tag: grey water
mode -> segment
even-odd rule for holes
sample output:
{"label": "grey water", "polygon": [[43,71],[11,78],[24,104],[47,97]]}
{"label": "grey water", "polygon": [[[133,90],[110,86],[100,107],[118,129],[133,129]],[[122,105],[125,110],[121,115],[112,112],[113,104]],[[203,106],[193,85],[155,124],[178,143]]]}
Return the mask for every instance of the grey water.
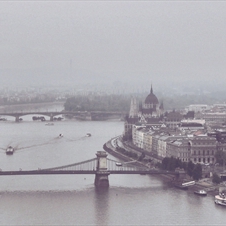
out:
{"label": "grey water", "polygon": [[[226,217],[226,208],[214,205],[213,196],[199,197],[188,191],[177,190],[159,177],[147,175],[109,175],[110,186],[108,190],[99,191],[94,188],[94,175],[32,175],[30,176],[0,176],[0,225],[100,225],[214,225],[225,225]],[[0,170],[27,170],[52,167],[70,164],[94,158],[97,151],[101,150],[104,143],[111,138],[123,133],[123,122],[117,120],[113,121],[85,121],[67,120],[55,122],[53,126],[48,126],[43,122],[32,121],[30,116],[26,116],[22,122],[16,124],[12,118],[0,123]],[[15,147],[15,153],[11,156],[5,155],[5,148],[9,145]],[[91,133],[92,137],[85,137],[86,133]],[[63,138],[58,138],[59,133],[63,133]],[[116,159],[109,155],[110,159]]]}

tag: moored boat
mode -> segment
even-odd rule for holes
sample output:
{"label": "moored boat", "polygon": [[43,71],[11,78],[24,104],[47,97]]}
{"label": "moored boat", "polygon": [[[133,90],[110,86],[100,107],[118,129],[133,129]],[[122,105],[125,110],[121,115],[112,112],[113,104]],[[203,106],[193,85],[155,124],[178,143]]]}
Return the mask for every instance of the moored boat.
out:
{"label": "moored boat", "polygon": [[216,204],[224,206],[226,206],[226,184],[225,182],[221,184],[219,188],[219,192],[218,195],[216,195],[214,200]]}
{"label": "moored boat", "polygon": [[201,196],[207,196],[207,192],[204,190],[197,190],[193,192],[195,193],[194,194]]}
{"label": "moored boat", "polygon": [[215,196],[215,203],[219,205],[226,206],[226,198],[224,193],[219,193],[219,194]]}
{"label": "moored boat", "polygon": [[188,187],[187,186],[183,186],[182,183],[174,183],[174,186],[177,188],[184,190],[188,190]]}
{"label": "moored boat", "polygon": [[14,152],[14,148],[12,146],[8,146],[6,150],[6,154],[8,155],[12,155]]}
{"label": "moored boat", "polygon": [[190,186],[193,186],[195,183],[195,181],[190,181],[184,180],[182,181],[174,181],[174,186],[183,190],[188,190],[189,185]]}

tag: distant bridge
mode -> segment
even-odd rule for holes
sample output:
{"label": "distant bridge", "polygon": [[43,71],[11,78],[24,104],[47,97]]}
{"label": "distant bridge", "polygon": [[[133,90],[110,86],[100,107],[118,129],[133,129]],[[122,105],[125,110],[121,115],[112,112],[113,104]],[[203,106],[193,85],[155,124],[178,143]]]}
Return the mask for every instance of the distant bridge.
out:
{"label": "distant bridge", "polygon": [[92,159],[77,163],[51,168],[23,171],[25,170],[11,171],[0,171],[0,176],[9,175],[48,175],[71,174],[95,174],[95,185],[98,187],[105,187],[109,186],[108,175],[113,174],[142,174],[140,175],[149,174],[169,174],[179,176],[179,172],[174,172],[159,170],[151,169],[148,167],[143,166],[143,167],[136,166],[134,165],[136,161],[129,163],[123,163],[119,166],[117,166],[117,161],[109,159],[105,151],[98,151],[96,154],[97,157]]}
{"label": "distant bridge", "polygon": [[15,117],[15,121],[18,122],[20,121],[20,117],[28,115],[41,115],[50,117],[50,121],[53,121],[55,116],[63,115],[72,116],[76,117],[77,119],[86,120],[104,120],[109,118],[110,117],[116,117],[121,118],[125,116],[127,114],[124,112],[115,112],[95,111],[89,111],[91,112],[85,111],[77,111],[73,112],[69,111],[28,111],[30,112],[25,111],[22,111],[18,112],[4,112],[0,113],[0,116],[10,116]]}

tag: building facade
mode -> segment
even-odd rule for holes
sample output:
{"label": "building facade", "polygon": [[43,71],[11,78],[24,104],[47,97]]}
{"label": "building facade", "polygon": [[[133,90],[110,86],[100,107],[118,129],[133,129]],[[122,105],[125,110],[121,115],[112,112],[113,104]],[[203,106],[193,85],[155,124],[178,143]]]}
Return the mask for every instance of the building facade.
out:
{"label": "building facade", "polygon": [[125,118],[124,129],[123,136],[125,140],[131,140],[132,138],[132,129],[133,125],[148,125],[159,126],[161,125],[160,121],[160,117],[163,113],[163,103],[159,104],[158,98],[157,98],[153,92],[153,89],[151,85],[151,89],[150,92],[140,107],[138,105],[136,98],[132,97],[131,100],[130,109],[129,113]]}
{"label": "building facade", "polygon": [[153,92],[153,89],[151,85],[151,89],[150,92],[142,104],[142,106],[140,110],[140,116],[142,116],[146,119],[147,118],[154,118],[152,117],[159,118],[163,113],[163,102],[160,106],[158,98],[156,96]]}
{"label": "building facade", "polygon": [[193,163],[210,164],[214,164],[215,162],[215,156],[217,145],[217,143],[216,138],[205,135],[206,136],[195,136],[189,139],[188,143],[190,152],[190,159]]}

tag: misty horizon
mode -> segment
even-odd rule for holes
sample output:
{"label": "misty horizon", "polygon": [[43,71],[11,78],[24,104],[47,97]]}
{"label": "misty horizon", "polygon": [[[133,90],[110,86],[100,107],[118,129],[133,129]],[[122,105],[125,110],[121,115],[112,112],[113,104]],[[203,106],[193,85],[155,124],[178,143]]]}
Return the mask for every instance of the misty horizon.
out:
{"label": "misty horizon", "polygon": [[18,2],[12,1],[0,2],[0,31],[1,35],[0,48],[0,75],[2,87],[33,86],[57,86],[89,88],[106,90],[113,89],[121,89],[132,92],[139,90],[149,89],[152,83],[155,90],[173,88],[187,89],[194,87],[204,90],[212,89],[219,90],[224,88],[226,66],[224,62],[225,54],[225,39],[226,33],[224,23],[226,16],[226,2],[194,2],[188,1],[178,2],[146,1],[140,2],[128,1],[124,2],[116,1],[101,2],[97,1],[67,1],[63,2],[55,1],[46,2],[36,1],[23,1]]}

